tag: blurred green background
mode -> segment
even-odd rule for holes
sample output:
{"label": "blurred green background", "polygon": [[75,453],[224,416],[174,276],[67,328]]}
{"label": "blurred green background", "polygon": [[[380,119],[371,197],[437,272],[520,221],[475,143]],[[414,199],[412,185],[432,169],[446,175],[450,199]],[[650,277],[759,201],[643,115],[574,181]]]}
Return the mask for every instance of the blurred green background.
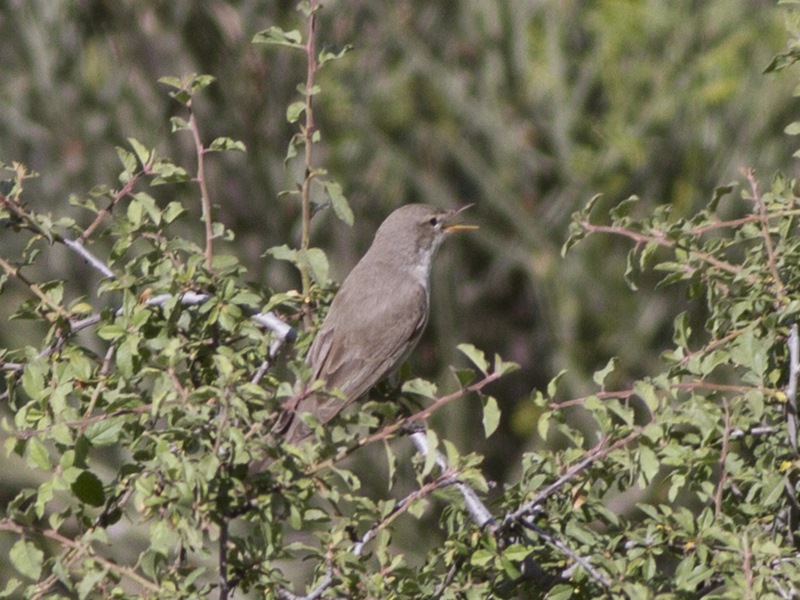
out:
{"label": "blurred green background", "polygon": [[[352,230],[326,212],[316,216],[312,243],[328,252],[334,278],[340,282],[369,244],[375,228],[393,208],[412,201],[450,207],[475,203],[468,216],[481,230],[450,240],[440,253],[436,271],[431,325],[412,361],[413,372],[455,386],[446,366],[466,364],[454,347],[464,341],[522,364],[522,369],[492,389],[504,413],[501,431],[482,441],[480,409],[468,400],[452,406],[434,422],[440,434],[487,457],[487,476],[499,481],[512,480],[519,453],[536,447],[535,414],[526,397],[563,369],[569,371],[560,388],[566,398],[588,391],[592,373],[615,355],[621,358],[618,377],[637,377],[660,371],[659,354],[670,341],[672,319],[686,304],[681,288],[654,291],[649,275],[639,277],[640,292],[633,293],[622,279],[628,242],[596,236],[561,259],[571,214],[596,193],[604,194],[597,216],[630,193],[640,195],[642,215],[658,205],[671,204],[677,216],[690,215],[709,199],[715,186],[740,178],[740,168],[753,167],[765,178],[777,170],[794,172],[793,141],[781,132],[795,112],[791,77],[762,75],[771,57],[785,46],[784,14],[772,0],[559,0],[331,0],[320,14],[318,46],[337,50],[350,43],[355,50],[320,72],[316,114],[323,141],[314,158],[341,183],[357,216]],[[294,0],[4,0],[0,2],[0,161],[22,161],[41,174],[24,195],[33,209],[90,219],[68,203],[69,195],[85,196],[97,184],[115,185],[119,166],[114,148],[133,136],[193,171],[196,160],[188,133],[170,134],[169,117],[181,112],[157,78],[193,72],[212,74],[218,80],[195,104],[206,144],[220,134],[243,140],[248,152],[209,155],[208,178],[219,219],[237,234],[225,251],[244,257],[251,277],[281,292],[298,286],[298,276],[285,264],[261,256],[269,246],[299,243],[299,207],[292,197],[277,195],[303,175],[297,164],[283,165],[288,141],[294,131],[284,116],[306,74],[303,54],[289,49],[251,45],[253,34],[273,24],[292,30],[303,25]],[[96,277],[73,256],[54,248],[43,267],[72,281],[71,293],[95,299]],[[14,303],[8,301],[0,328],[0,346],[14,346],[29,331],[5,320]],[[181,198],[199,218],[198,194],[192,186],[162,188],[163,199]],[[24,240],[5,230],[0,239],[4,253]],[[183,222],[199,242],[203,231],[197,217]],[[101,257],[107,253],[101,242],[91,248]]]}

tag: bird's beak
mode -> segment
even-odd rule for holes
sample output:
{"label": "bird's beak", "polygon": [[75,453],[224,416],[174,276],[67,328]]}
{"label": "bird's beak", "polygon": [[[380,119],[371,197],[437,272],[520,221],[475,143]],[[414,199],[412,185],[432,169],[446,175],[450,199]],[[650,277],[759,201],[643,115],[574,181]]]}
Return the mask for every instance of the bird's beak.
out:
{"label": "bird's beak", "polygon": [[[476,230],[479,228],[477,225],[465,224],[453,224],[451,225],[447,225],[443,227],[443,230],[447,232],[463,231],[468,230]],[[473,204],[469,204],[457,209],[453,210],[447,217],[448,221],[467,209],[473,206]]]}

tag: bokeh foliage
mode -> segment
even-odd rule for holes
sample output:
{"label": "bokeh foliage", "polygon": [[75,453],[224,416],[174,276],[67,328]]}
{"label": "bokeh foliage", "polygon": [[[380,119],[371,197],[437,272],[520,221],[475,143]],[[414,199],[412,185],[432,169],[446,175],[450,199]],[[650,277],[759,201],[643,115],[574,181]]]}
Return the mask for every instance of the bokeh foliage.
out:
{"label": "bokeh foliage", "polygon": [[[485,456],[482,473],[498,483],[496,515],[515,510],[571,467],[598,454],[564,487],[535,506],[536,524],[594,562],[619,594],[774,593],[798,583],[791,569],[797,520],[790,510],[797,461],[783,418],[788,334],[795,312],[794,183],[781,175],[762,193],[740,170],[751,166],[762,181],[793,168],[794,141],[782,132],[791,119],[793,78],[761,73],[785,44],[784,11],[762,0],[543,2],[330,2],[319,22],[320,50],[337,53],[350,43],[355,49],[320,72],[315,118],[323,137],[313,156],[343,188],[357,217],[351,230],[323,211],[313,220],[313,246],[325,247],[334,278],[339,280],[364,250],[377,224],[393,207],[415,200],[451,207],[470,202],[480,233],[444,248],[437,267],[431,328],[412,361],[412,372],[452,386],[445,365],[464,362],[454,348],[465,340],[522,365],[490,388],[503,413],[499,431],[483,442],[486,401],[456,401],[431,420],[440,438],[453,441],[452,462],[481,489],[485,485],[470,452]],[[202,504],[252,498],[239,473],[256,447],[246,433],[260,419],[270,420],[303,366],[286,364],[260,386],[240,386],[267,351],[269,335],[248,320],[247,311],[260,302],[299,312],[298,296],[269,296],[300,287],[296,269],[265,250],[300,243],[301,211],[289,191],[304,178],[302,160],[285,158],[293,130],[285,118],[306,70],[302,53],[252,46],[251,37],[267,27],[303,28],[294,2],[31,2],[6,2],[2,16],[0,161],[19,161],[40,172],[20,197],[34,213],[67,220],[39,225],[60,235],[86,227],[93,217],[76,207],[109,195],[143,166],[151,146],[192,174],[196,148],[189,135],[170,135],[170,119],[179,108],[159,78],[191,71],[217,78],[192,105],[207,140],[232,135],[248,149],[209,156],[206,177],[222,235],[213,272],[204,271],[198,190],[187,175],[131,200],[90,248],[121,272],[119,282],[98,287],[98,275],[61,246],[4,231],[1,256],[24,261],[49,302],[75,315],[104,306],[105,325],[43,362],[36,351],[59,338],[58,317],[46,323],[33,303],[21,309],[31,319],[0,324],[0,348],[29,350],[3,358],[27,366],[15,388],[45,411],[18,400],[2,408],[17,430],[47,429],[16,446],[35,472],[61,468],[53,480],[16,472],[18,462],[4,463],[6,500],[32,519],[84,527],[87,543],[103,543],[100,505],[135,485],[134,511],[149,527],[115,559],[152,581],[196,582],[175,555],[177,546],[217,567],[206,545],[228,507]],[[353,559],[351,533],[387,517],[386,479],[398,478],[395,499],[413,487],[408,449],[400,448],[398,473],[364,474],[365,464],[385,463],[384,452],[367,450],[345,469],[305,479],[291,460],[275,472],[283,501],[267,485],[241,527],[230,560],[242,585],[274,587],[285,581],[272,561],[307,552],[323,577],[328,551],[336,557],[343,592],[364,596],[504,593],[530,557],[551,573],[570,561],[543,537],[509,528],[520,539],[507,547],[473,529],[451,487],[435,492],[455,505],[411,517],[376,542],[372,564]],[[9,542],[13,562],[29,578],[65,541]],[[143,296],[198,287],[214,290],[214,302],[187,308],[174,301],[159,312],[142,304]],[[553,597],[595,597],[602,583],[578,569],[575,578],[554,588]],[[318,525],[316,543],[286,542],[276,520],[296,506],[290,525],[306,532]],[[327,531],[330,515],[313,507],[315,486],[346,507]],[[35,419],[76,421],[95,410],[121,415],[79,427],[55,427]],[[593,235],[560,257],[571,222],[579,233],[609,231],[619,236]],[[49,504],[46,486],[71,495],[69,520]],[[6,319],[27,296],[24,286],[5,284]],[[115,376],[103,379],[103,355],[116,347]],[[355,434],[344,426],[328,436],[340,446]],[[431,464],[418,465],[420,490],[430,484]],[[670,286],[657,287],[654,266],[667,270]],[[575,213],[598,191],[594,212]],[[735,179],[743,191],[713,190]],[[632,193],[642,198],[610,211]],[[83,578],[86,593],[101,579]],[[127,138],[143,140],[138,154]],[[99,559],[86,572],[103,573]]]}

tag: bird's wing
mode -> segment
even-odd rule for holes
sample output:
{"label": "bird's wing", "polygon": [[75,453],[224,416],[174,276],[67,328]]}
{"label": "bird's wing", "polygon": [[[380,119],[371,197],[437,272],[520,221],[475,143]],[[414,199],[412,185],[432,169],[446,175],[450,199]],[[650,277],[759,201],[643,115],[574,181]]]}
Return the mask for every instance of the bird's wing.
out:
{"label": "bird's wing", "polygon": [[[329,318],[322,328],[310,351],[308,360],[316,379],[325,381],[327,389],[338,389],[350,400],[356,400],[399,365],[413,348],[427,321],[428,296],[422,285],[406,276],[394,276],[384,268],[362,270],[358,281],[373,283],[358,290],[343,285],[330,311],[337,316],[333,324]],[[405,281],[402,285],[395,284],[389,288],[381,287],[380,281]],[[347,323],[347,328],[342,327],[341,323]]]}
{"label": "bird's wing", "polygon": [[[336,314],[336,319],[327,318],[312,344],[308,357],[314,379],[324,381],[327,389],[340,391],[347,399],[318,394],[304,399],[298,405],[295,413],[312,412],[322,424],[331,419],[348,405],[362,396],[381,379],[391,373],[405,359],[416,343],[427,321],[428,294],[422,285],[406,276],[393,277],[385,268],[368,267],[358,272],[359,290],[348,284],[352,277],[348,278],[334,299],[330,314]],[[297,441],[308,434],[295,418],[286,436],[289,441]],[[406,285],[394,285],[389,289],[381,286],[380,281],[405,281]],[[348,323],[345,329],[341,323]]]}

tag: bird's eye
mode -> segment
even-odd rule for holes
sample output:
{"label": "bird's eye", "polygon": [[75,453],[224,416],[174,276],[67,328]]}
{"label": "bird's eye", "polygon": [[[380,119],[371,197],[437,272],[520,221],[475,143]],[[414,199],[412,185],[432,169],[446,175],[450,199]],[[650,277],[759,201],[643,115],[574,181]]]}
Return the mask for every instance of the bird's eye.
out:
{"label": "bird's eye", "polygon": [[437,226],[438,225],[440,221],[438,217],[432,217],[429,221],[430,225],[435,226]]}

